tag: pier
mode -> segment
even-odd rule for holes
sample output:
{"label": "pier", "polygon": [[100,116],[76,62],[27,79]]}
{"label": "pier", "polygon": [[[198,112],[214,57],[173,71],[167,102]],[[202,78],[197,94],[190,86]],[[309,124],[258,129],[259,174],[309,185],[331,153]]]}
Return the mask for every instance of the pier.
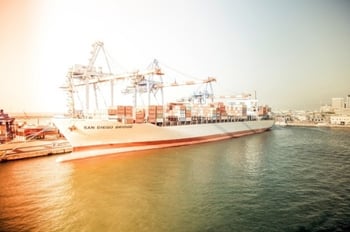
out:
{"label": "pier", "polygon": [[72,148],[68,142],[64,139],[60,139],[58,140],[36,140],[25,142],[13,142],[0,145],[0,162],[10,161],[24,159],[44,156],[62,154],[68,153],[72,152]]}

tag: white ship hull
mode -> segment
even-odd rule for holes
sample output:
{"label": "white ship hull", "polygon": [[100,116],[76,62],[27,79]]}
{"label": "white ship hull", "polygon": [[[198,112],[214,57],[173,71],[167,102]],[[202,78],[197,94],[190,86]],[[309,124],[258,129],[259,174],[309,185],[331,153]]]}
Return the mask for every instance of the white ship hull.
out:
{"label": "white ship hull", "polygon": [[54,123],[60,131],[72,145],[74,152],[93,151],[100,151],[89,155],[79,155],[75,158],[86,158],[86,156],[94,156],[98,154],[103,154],[153,149],[202,143],[232,138],[264,132],[272,127],[275,121],[271,120],[249,121],[196,124],[171,126],[158,126],[150,123],[130,124],[126,124],[111,120],[75,119],[55,119]]}

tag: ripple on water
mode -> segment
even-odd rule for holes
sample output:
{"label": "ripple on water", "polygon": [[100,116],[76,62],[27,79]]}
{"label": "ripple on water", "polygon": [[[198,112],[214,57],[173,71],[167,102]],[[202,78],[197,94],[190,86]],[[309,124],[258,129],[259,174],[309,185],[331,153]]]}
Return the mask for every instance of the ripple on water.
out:
{"label": "ripple on water", "polygon": [[347,231],[350,227],[350,130],[339,130],[303,128],[286,128],[273,130],[269,132],[230,140],[186,147],[171,148],[152,151],[139,152],[132,155],[112,156],[103,158],[58,164],[53,161],[58,157],[53,157],[1,164],[0,171],[0,181],[2,189],[0,193],[0,226],[8,231]]}

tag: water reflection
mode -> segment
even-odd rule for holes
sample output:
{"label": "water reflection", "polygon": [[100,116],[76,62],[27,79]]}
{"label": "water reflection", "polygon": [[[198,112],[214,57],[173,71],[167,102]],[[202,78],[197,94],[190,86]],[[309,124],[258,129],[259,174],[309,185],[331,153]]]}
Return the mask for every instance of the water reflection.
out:
{"label": "water reflection", "polygon": [[339,131],[327,133],[314,130],[292,128],[294,129],[276,130],[262,134],[213,143],[132,153],[64,163],[56,163],[54,157],[2,164],[0,166],[0,231],[200,231],[296,231],[300,228],[311,231],[321,230],[326,217],[328,223],[325,228],[334,228],[342,223],[347,226],[349,215],[349,182],[350,176],[349,133]]}
{"label": "water reflection", "polygon": [[1,230],[10,231],[28,231],[32,230],[49,231],[53,231],[60,228],[65,216],[65,209],[69,206],[71,198],[71,187],[70,178],[72,171],[72,165],[60,165],[55,162],[42,162],[42,159],[30,160],[11,162],[0,165],[0,185],[4,187],[0,192],[0,226]]}

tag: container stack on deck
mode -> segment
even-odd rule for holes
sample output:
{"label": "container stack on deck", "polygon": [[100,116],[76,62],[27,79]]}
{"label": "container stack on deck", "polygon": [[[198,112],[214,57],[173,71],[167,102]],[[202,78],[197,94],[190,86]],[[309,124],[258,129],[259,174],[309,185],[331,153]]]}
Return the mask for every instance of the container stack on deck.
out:
{"label": "container stack on deck", "polygon": [[[225,104],[222,102],[217,102],[206,105],[198,104],[181,103],[175,102],[177,103],[169,103],[164,107],[161,105],[150,105],[146,108],[139,108],[135,109],[131,106],[126,106],[120,105],[113,107],[108,110],[109,117],[112,119],[116,119],[120,122],[129,123],[143,123],[148,122],[154,124],[159,124],[172,125],[220,121],[235,120],[246,120],[248,115],[247,114],[248,110],[246,105],[241,103],[237,104]],[[266,115],[269,111],[269,107],[265,106],[263,107],[259,107],[259,116]],[[252,119],[251,115],[249,119]]]}
{"label": "container stack on deck", "polygon": [[143,109],[138,109],[137,108],[136,113],[135,123],[144,123],[145,121],[145,110]]}
{"label": "container stack on deck", "polygon": [[128,123],[133,123],[133,107],[131,106],[117,105],[119,106],[109,108],[108,111],[108,116],[112,119],[116,119],[120,122]]}
{"label": "container stack on deck", "polygon": [[232,105],[227,105],[226,108],[227,114],[230,116],[238,118],[245,118],[247,115],[247,106],[242,104],[230,104]]}
{"label": "container stack on deck", "polygon": [[117,115],[117,109],[113,107],[112,107],[108,109],[108,114],[109,116],[113,116]]}
{"label": "container stack on deck", "polygon": [[148,122],[153,123],[162,123],[164,115],[163,106],[159,105],[150,105],[148,108]]}
{"label": "container stack on deck", "polygon": [[[171,108],[173,109],[172,111],[172,115],[170,113],[170,116],[175,116],[176,119],[177,117],[177,120],[181,122],[185,122],[186,120],[186,107],[185,105],[175,105]],[[189,113],[187,113],[187,114],[191,114]]]}
{"label": "container stack on deck", "polygon": [[258,112],[259,116],[263,116],[267,115],[267,113],[271,111],[270,107],[269,107],[265,105],[266,106],[259,106],[258,108]]}

